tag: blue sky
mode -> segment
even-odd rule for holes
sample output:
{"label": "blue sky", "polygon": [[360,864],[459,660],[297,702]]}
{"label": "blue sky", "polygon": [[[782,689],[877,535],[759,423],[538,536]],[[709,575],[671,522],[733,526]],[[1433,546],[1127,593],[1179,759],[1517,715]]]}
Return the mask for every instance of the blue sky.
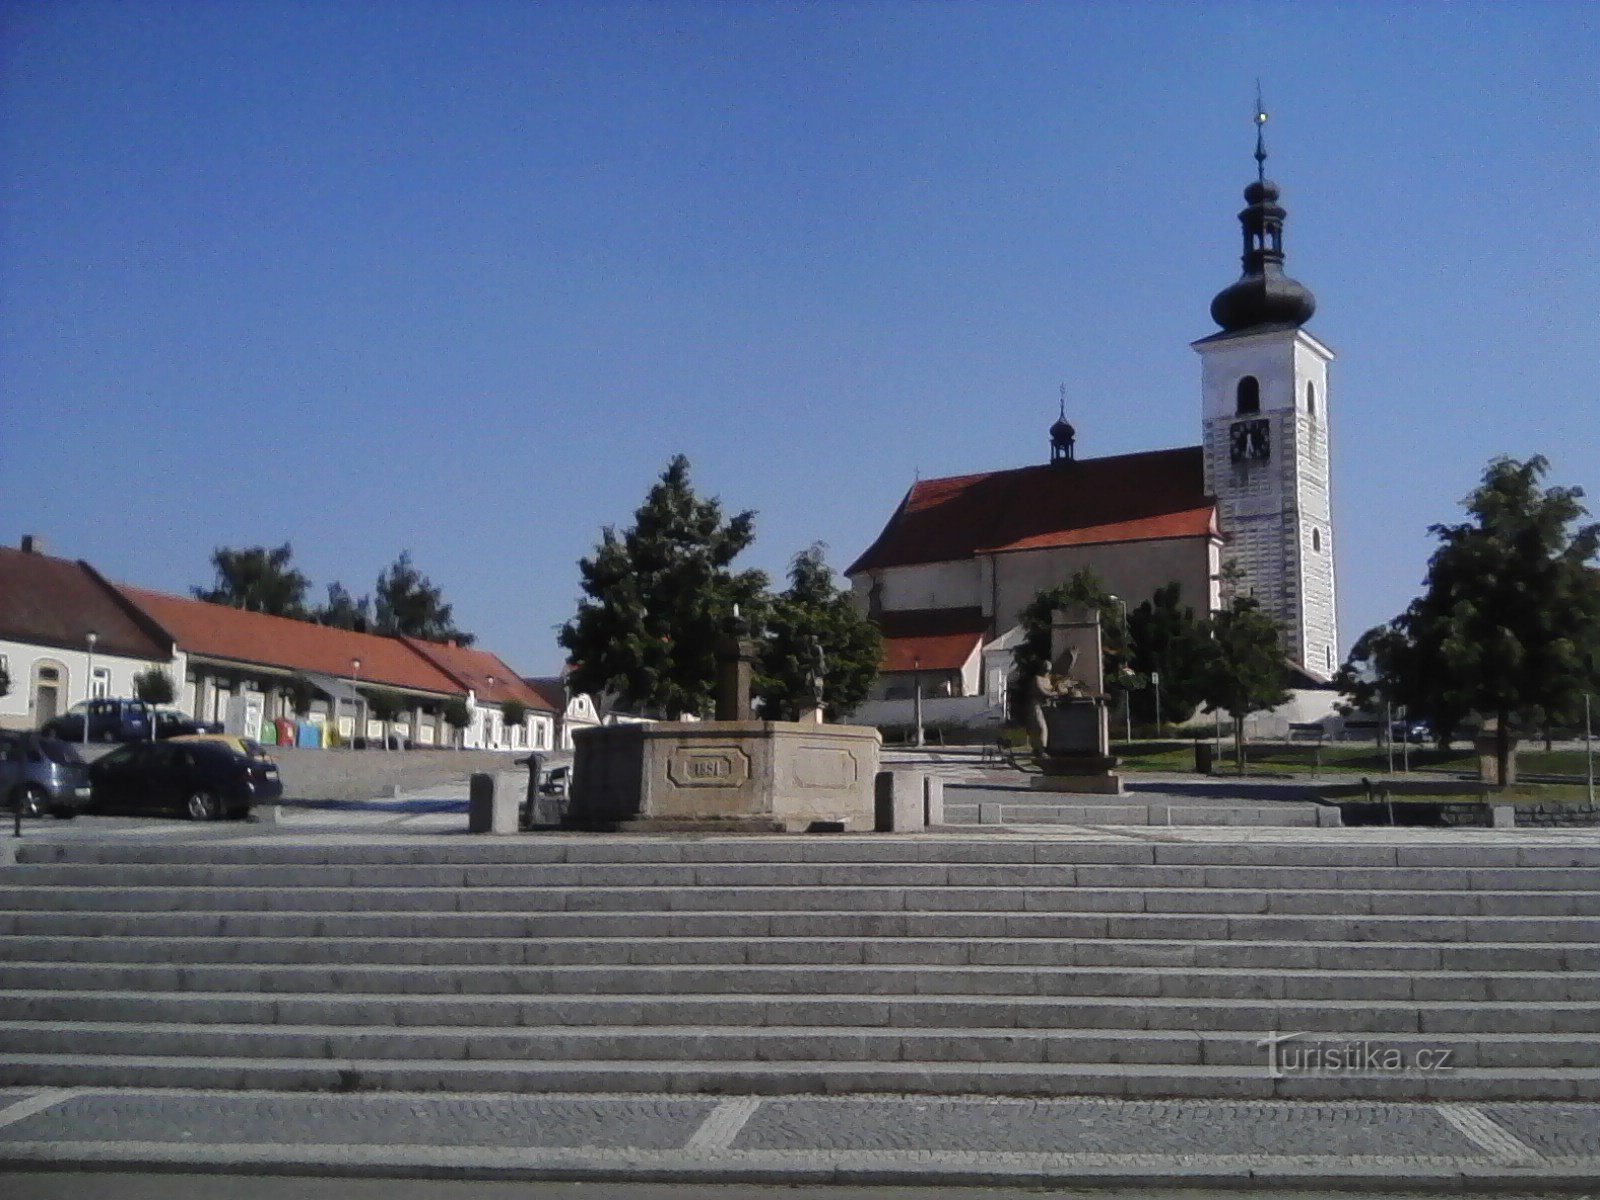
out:
{"label": "blue sky", "polygon": [[1556,482],[1584,486],[1600,510],[1600,232],[1600,9],[1591,4],[366,3],[362,2],[0,3],[0,538],[31,532],[116,578],[174,592],[209,582],[213,547],[290,542],[304,572],[362,593],[403,548],[445,592],[461,625],[526,673],[558,667],[554,633],[578,598],[576,565],[606,523],[624,524],[672,453],[689,455],[700,490],[760,514],[751,563],[779,576],[792,553],[820,539],[841,569],[870,542],[914,478],[1042,462],[1061,383],[1084,456],[1198,442],[1198,357],[1211,295],[1237,276],[1239,190],[1251,177],[1253,81],[1266,93],[1271,174],[1284,189],[1288,267],[1320,300],[1311,329],[1337,351],[1331,407],[1342,643],[1405,606],[1424,573],[1430,522],[1451,521],[1491,455],[1546,453]]}

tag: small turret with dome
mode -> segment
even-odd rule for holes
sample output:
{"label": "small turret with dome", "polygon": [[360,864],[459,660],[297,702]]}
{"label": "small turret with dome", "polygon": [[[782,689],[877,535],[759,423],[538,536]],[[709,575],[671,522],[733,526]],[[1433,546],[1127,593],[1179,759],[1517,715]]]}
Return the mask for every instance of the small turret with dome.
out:
{"label": "small turret with dome", "polygon": [[1225,332],[1240,332],[1263,326],[1302,326],[1315,313],[1316,299],[1307,287],[1284,274],[1282,234],[1286,212],[1277,202],[1281,193],[1277,185],[1266,178],[1264,166],[1266,158],[1263,129],[1267,119],[1258,99],[1256,117],[1258,178],[1243,191],[1248,206],[1239,213],[1244,242],[1242,277],[1217,294],[1210,307],[1211,316]]}
{"label": "small turret with dome", "polygon": [[1051,464],[1070,463],[1075,459],[1075,429],[1065,418],[1065,385],[1061,384],[1059,418],[1051,425],[1049,431],[1051,447]]}

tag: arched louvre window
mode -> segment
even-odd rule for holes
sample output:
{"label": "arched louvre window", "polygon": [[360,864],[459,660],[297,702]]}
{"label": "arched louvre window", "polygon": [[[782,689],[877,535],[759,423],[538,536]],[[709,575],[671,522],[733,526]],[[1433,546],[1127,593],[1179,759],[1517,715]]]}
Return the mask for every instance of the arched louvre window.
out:
{"label": "arched louvre window", "polygon": [[1260,386],[1258,380],[1253,376],[1245,376],[1239,382],[1236,393],[1236,413],[1241,415],[1259,413],[1260,409]]}

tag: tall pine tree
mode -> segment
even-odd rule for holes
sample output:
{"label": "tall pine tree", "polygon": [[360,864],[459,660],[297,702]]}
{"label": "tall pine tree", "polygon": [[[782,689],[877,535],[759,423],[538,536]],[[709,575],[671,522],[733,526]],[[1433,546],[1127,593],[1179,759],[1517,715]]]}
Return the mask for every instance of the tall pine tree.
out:
{"label": "tall pine tree", "polygon": [[697,497],[690,482],[690,462],[681,454],[673,458],[636,513],[634,525],[621,533],[607,525],[593,556],[579,561],[583,594],[574,617],[558,636],[572,663],[570,686],[622,707],[663,716],[710,715],[714,709],[719,644],[734,630],[736,605],[742,623],[759,628],[767,579],[760,570],[733,571],[732,563],[754,540],[754,512],[744,511],[725,521],[719,501]]}

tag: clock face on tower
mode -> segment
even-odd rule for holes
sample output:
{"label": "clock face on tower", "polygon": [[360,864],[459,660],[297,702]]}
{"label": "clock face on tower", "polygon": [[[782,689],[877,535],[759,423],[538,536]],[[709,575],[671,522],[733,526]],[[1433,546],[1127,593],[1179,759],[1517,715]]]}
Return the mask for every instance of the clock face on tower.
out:
{"label": "clock face on tower", "polygon": [[1270,424],[1267,418],[1254,419],[1234,422],[1230,427],[1230,458],[1232,462],[1267,461],[1270,456]]}

